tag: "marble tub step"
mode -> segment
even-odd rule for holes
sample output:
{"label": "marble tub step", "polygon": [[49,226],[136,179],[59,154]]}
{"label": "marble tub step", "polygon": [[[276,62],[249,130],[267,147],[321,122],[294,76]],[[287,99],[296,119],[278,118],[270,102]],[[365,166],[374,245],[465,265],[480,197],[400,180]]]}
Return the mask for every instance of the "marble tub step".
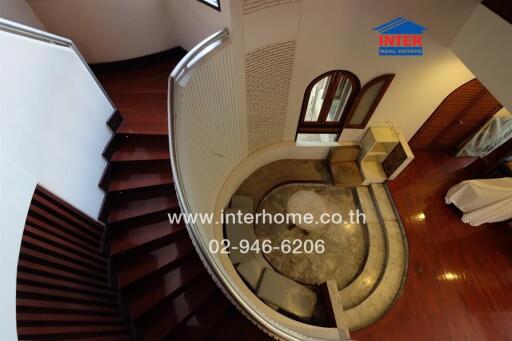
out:
{"label": "marble tub step", "polygon": [[370,223],[368,226],[368,255],[367,260],[363,269],[357,278],[349,285],[341,290],[340,291],[341,300],[346,310],[355,307],[365,300],[372,292],[378,284],[379,282],[385,267],[387,252],[387,248],[384,233],[379,223]]}
{"label": "marble tub step", "polygon": [[383,184],[371,184],[371,190],[374,196],[380,212],[384,221],[398,221],[398,217],[397,217],[394,209],[387,192]]}
{"label": "marble tub step", "polygon": [[375,322],[383,316],[393,304],[400,293],[404,278],[404,272],[406,268],[406,249],[401,228],[398,222],[385,222],[386,231],[388,238],[388,260],[382,277],[378,285],[372,293],[360,304],[350,309],[346,310],[346,315],[348,326],[351,331],[360,329],[366,327]]}
{"label": "marble tub step", "polygon": [[310,320],[314,312],[317,300],[317,294],[306,287],[270,269],[265,269],[262,276],[257,292],[257,296],[264,300],[297,317],[302,320],[306,321]]}
{"label": "marble tub step", "polygon": [[366,216],[367,224],[378,224],[379,220],[375,206],[368,186],[360,186],[356,188],[356,193],[360,204],[362,209]]}
{"label": "marble tub step", "polygon": [[367,219],[368,241],[368,253],[366,261],[362,270],[358,277],[351,283],[340,291],[340,298],[346,311],[358,305],[366,299],[373,291],[378,284],[381,278],[385,268],[387,253],[387,244],[385,234],[378,217],[377,210],[368,186],[358,186],[355,191],[356,198]]}
{"label": "marble tub step", "polygon": [[380,319],[390,308],[400,293],[403,283],[407,266],[407,242],[401,226],[400,221],[384,184],[373,184],[369,187],[360,186],[355,190],[363,210],[367,216],[369,236],[369,252],[366,264],[358,278],[349,286],[340,291],[349,330],[353,331],[366,327]]}

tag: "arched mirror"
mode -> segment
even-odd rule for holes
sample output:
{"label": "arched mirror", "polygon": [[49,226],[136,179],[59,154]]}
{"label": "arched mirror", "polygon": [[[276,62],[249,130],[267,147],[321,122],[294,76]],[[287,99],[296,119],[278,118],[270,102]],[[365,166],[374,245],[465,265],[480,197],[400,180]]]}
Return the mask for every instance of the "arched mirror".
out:
{"label": "arched mirror", "polygon": [[309,85],[306,90],[302,106],[301,116],[297,131],[297,140],[304,141],[314,141],[329,142],[337,140],[342,128],[348,111],[360,87],[360,83],[357,77],[350,72],[335,70],[323,74],[313,80]]}
{"label": "arched mirror", "polygon": [[377,77],[369,81],[361,90],[359,79],[352,73],[348,71],[335,70],[323,74],[313,80],[306,89],[301,110],[301,114],[295,139],[300,142],[334,142],[338,140],[343,128],[364,129],[394,77],[394,74],[388,74]]}

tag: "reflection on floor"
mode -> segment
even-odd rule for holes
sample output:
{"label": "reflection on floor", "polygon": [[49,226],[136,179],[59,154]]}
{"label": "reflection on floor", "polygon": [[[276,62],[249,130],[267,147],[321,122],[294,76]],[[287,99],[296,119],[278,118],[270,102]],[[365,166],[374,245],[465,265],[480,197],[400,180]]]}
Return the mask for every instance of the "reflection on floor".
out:
{"label": "reflection on floor", "polygon": [[472,177],[466,168],[472,160],[456,158],[449,152],[418,152],[413,162],[394,180],[389,183],[390,191],[402,218],[410,249],[409,268],[403,293],[393,307],[383,318],[367,328],[352,334],[352,338],[358,340],[510,340],[512,333],[512,296],[510,292],[512,287],[512,230],[504,223],[490,224],[475,228],[460,222],[460,214],[455,208],[444,204],[443,198],[447,190],[456,183]]}

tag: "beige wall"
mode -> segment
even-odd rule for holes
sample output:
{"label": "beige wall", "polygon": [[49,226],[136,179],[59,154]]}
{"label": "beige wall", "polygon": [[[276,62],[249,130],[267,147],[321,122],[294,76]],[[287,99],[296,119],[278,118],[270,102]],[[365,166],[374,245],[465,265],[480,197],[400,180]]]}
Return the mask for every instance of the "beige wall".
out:
{"label": "beige wall", "polygon": [[29,0],[30,5],[50,32],[70,38],[75,42],[87,61],[93,63],[114,61],[132,58],[162,51],[176,46],[176,38],[173,30],[172,21],[169,15],[169,6],[168,1],[156,0],[72,0]]}
{"label": "beige wall", "polygon": [[[265,7],[249,13],[242,14],[245,52],[247,53],[278,42],[296,41],[293,70],[281,137],[280,141],[294,141],[295,135],[305,88],[313,79],[324,72],[335,69],[350,70],[358,76],[363,84],[375,77],[387,73],[395,73],[396,77],[371,119],[369,125],[394,125],[400,127],[407,139],[411,137],[447,95],[456,88],[474,77],[470,70],[447,47],[478,4],[480,0],[454,0],[449,2],[442,0],[401,0],[387,1],[361,0],[302,0],[270,7]],[[404,16],[428,28],[424,35],[424,57],[382,57],[378,55],[378,34],[371,29],[399,16]],[[346,129],[341,136],[342,141],[352,142],[360,140],[364,130]]]}
{"label": "beige wall", "polygon": [[[462,25],[478,2],[458,0],[449,2],[437,0],[429,1],[429,6],[425,6],[425,1],[394,1],[392,4],[367,0],[303,0],[297,43],[295,65],[288,106],[287,122],[283,135],[283,140],[293,140],[299,116],[304,90],[312,79],[324,72],[335,69],[350,70],[358,76],[362,84],[377,76],[387,73],[395,73],[396,77],[370,120],[369,125],[394,125],[400,127],[408,140],[448,94],[460,85],[474,77],[466,67],[449,49],[447,45],[458,29]],[[428,28],[424,35],[424,57],[382,57],[378,55],[378,34],[371,29],[398,16],[403,16]],[[364,131],[347,129],[343,133],[341,139],[345,141],[360,140]]]}
{"label": "beige wall", "polygon": [[230,0],[221,0],[221,12],[209,7],[202,3],[196,0],[166,0],[169,4],[170,15],[172,19],[173,27],[176,37],[176,41],[177,45],[181,46],[187,50],[189,50],[204,39],[213,33],[224,28],[230,28]]}
{"label": "beige wall", "polygon": [[[450,43],[478,5],[479,0],[432,0],[427,3],[423,0],[395,0],[391,3],[371,0],[303,0],[259,9],[243,15],[243,0],[221,0],[222,13],[194,0],[74,0],[28,0],[51,32],[63,34],[75,41],[89,62],[102,62],[126,59],[161,51],[179,45],[189,49],[211,33],[224,27],[232,29],[232,34],[243,38],[243,49],[246,53],[275,42],[296,41],[294,64],[281,138],[282,142],[294,140],[304,90],[311,80],[323,72],[334,69],[345,69],[354,72],[363,84],[374,77],[386,73],[396,73],[396,77],[370,121],[369,125],[395,125],[401,128],[406,138],[410,138],[446,96],[457,87],[475,76],[449,48]],[[499,65],[509,65],[512,58],[496,63],[484,63],[479,59],[490,57],[483,53],[475,53],[475,47],[468,44],[469,37],[478,37],[490,45],[491,40],[485,40],[487,30],[479,30],[478,26],[490,26],[488,18],[483,24],[476,21],[486,19],[477,10],[451,45],[483,82],[506,106],[510,106],[510,97],[502,83],[506,73]],[[404,16],[428,28],[424,36],[424,57],[379,57],[377,51],[377,33],[371,29],[398,16]],[[363,131],[346,129],[342,136],[342,141],[358,141]],[[498,42],[509,37],[505,35],[484,51],[511,48]],[[231,27],[230,11],[234,7],[236,16],[241,17],[241,25]],[[504,26],[494,19],[492,30]],[[510,55],[510,51],[504,49],[502,56]]]}
{"label": "beige wall", "polygon": [[75,42],[86,59],[90,63],[108,62],[128,59],[146,55],[166,50],[176,46],[181,46],[188,50],[210,34],[229,25],[229,0],[221,1],[222,13],[196,0],[39,0],[28,0],[30,5],[50,32],[68,37]]}
{"label": "beige wall", "polygon": [[284,2],[278,1],[243,1],[238,15],[242,17],[243,23],[240,28],[243,33],[244,40],[243,44],[246,81],[245,82],[246,101],[249,143],[249,151],[253,152],[269,145],[281,142],[286,119],[290,85],[294,69],[296,42],[302,6],[301,1]]}
{"label": "beige wall", "polygon": [[479,5],[453,41],[451,47],[456,54],[497,99],[506,107],[512,111],[512,25],[491,11],[483,5]]}
{"label": "beige wall", "polygon": [[39,19],[34,13],[25,0],[0,0],[0,17],[6,19],[29,26],[35,28],[44,30],[45,29],[43,25]]}

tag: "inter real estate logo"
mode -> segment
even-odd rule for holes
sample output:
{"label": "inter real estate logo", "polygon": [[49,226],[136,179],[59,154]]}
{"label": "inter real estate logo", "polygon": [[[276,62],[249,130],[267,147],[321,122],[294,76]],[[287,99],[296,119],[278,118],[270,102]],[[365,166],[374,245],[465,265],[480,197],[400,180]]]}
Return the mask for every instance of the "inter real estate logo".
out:
{"label": "inter real estate logo", "polygon": [[419,56],[423,55],[423,44],[422,39],[423,31],[427,30],[426,28],[415,23],[403,17],[399,17],[373,29],[379,32],[379,56]]}

